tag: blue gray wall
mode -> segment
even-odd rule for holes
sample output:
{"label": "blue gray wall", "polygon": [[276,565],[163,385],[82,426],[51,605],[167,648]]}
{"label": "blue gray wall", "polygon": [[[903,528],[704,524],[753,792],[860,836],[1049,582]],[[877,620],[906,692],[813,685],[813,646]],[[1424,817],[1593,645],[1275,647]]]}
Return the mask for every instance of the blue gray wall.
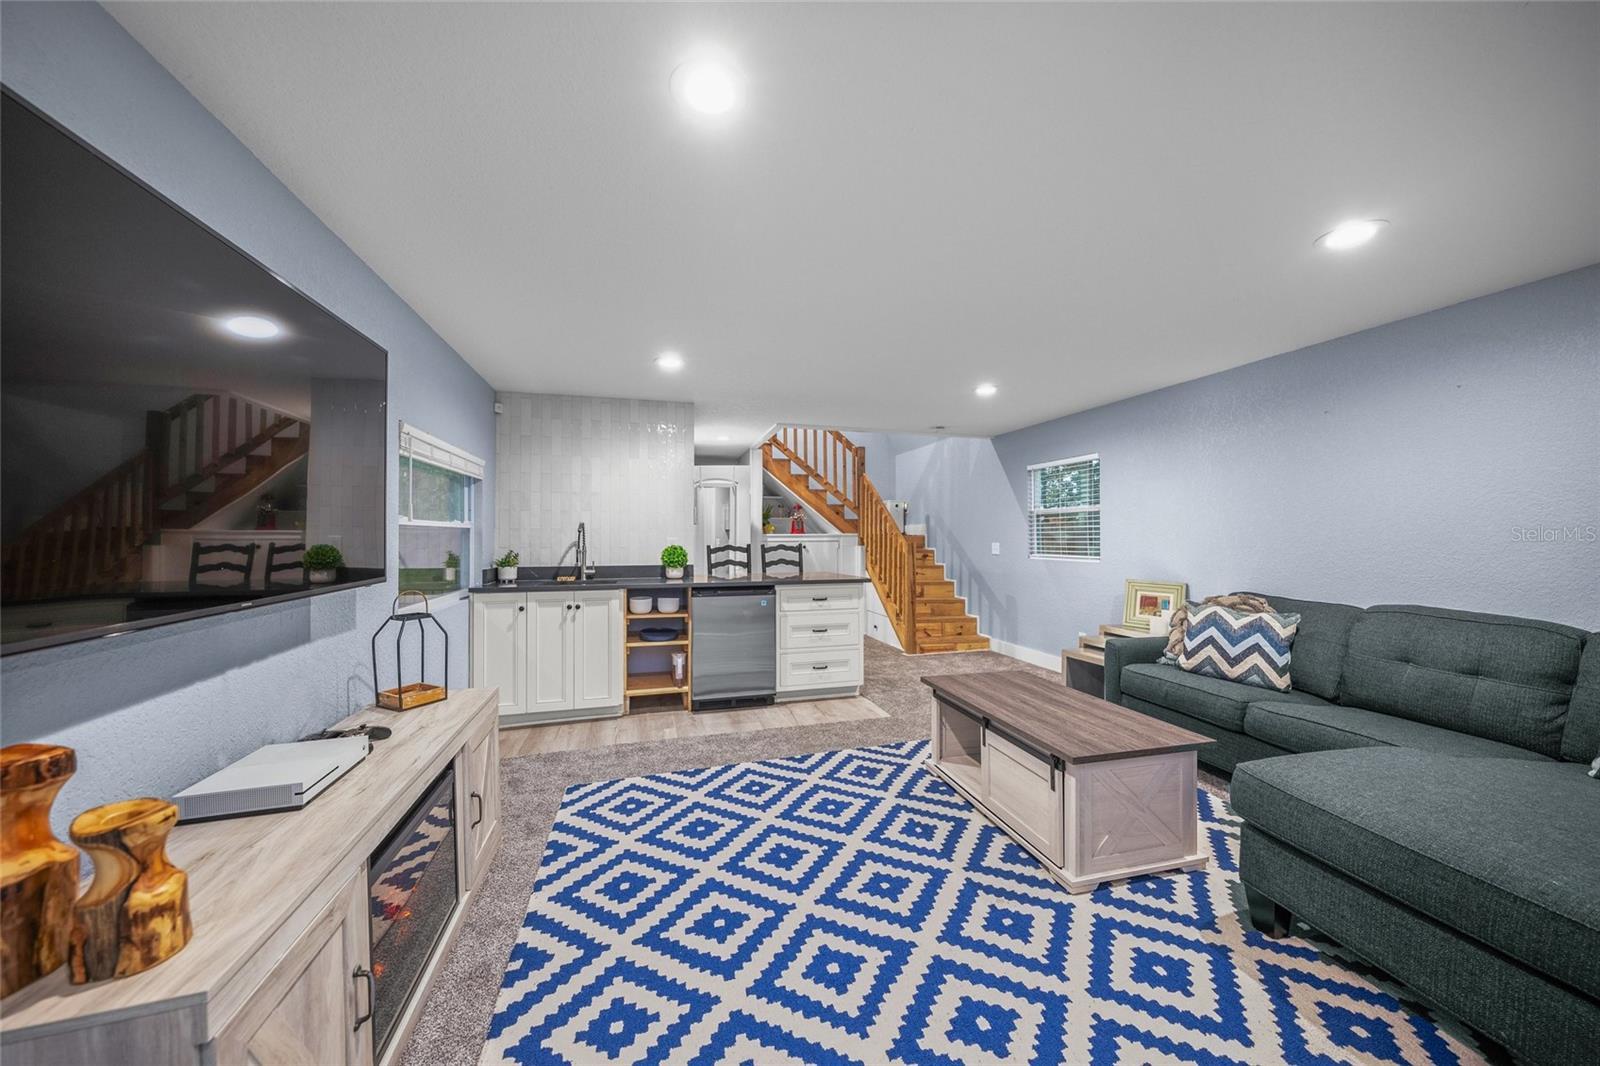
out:
{"label": "blue gray wall", "polygon": [[[0,75],[6,85],[360,330],[389,352],[390,435],[388,513],[393,516],[397,478],[395,421],[403,420],[485,458],[494,456],[493,389],[106,13],[95,4],[7,3],[0,7]],[[79,770],[56,804],[57,825],[90,805],[143,794],[168,795],[264,743],[288,740],[331,723],[372,700],[369,637],[387,615],[394,588],[398,528],[391,517],[388,538],[390,584],[0,660],[1,735],[6,743],[44,738],[76,748]],[[450,680],[466,685],[467,604],[461,600],[438,608],[451,638]],[[492,482],[478,514],[492,527]],[[493,528],[481,529],[483,545],[494,544]]]}
{"label": "blue gray wall", "polygon": [[[993,438],[914,440],[891,445],[893,493],[907,499],[990,636],[1054,655],[1082,632],[1121,618],[1125,578],[1188,582],[1193,597],[1245,589],[1358,604],[1407,602],[1542,618],[1600,630],[1600,266],[1594,266]],[[1102,456],[1104,558],[1098,563],[1028,559],[1025,520],[1028,464],[1090,453]],[[875,481],[886,458],[868,454]]]}

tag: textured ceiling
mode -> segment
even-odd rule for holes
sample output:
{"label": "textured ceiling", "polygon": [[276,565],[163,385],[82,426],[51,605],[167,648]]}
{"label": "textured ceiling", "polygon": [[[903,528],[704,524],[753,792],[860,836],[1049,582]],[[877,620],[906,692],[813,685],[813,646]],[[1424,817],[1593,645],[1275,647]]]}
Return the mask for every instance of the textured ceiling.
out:
{"label": "textured ceiling", "polygon": [[[787,421],[906,431],[998,432],[1140,393],[1600,260],[1600,8],[1593,4],[626,5],[143,3],[107,6],[142,43],[498,389],[695,400],[702,442]],[[710,46],[734,58],[748,77],[745,105],[725,122],[690,121],[666,90],[674,66]],[[1390,218],[1392,226],[1367,249],[1339,256],[1312,247],[1316,235],[1346,216]],[[685,353],[686,371],[664,376],[650,361],[667,346]],[[1001,386],[994,400],[973,397],[981,379]]]}

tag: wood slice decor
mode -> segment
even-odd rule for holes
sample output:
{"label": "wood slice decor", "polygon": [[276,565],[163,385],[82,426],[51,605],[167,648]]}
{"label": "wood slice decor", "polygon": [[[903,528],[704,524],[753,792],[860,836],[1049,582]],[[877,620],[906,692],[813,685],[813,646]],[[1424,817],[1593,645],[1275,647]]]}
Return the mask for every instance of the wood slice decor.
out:
{"label": "wood slice decor", "polygon": [[66,962],[72,903],[78,879],[78,851],[54,837],[48,817],[57,793],[76,770],[75,753],[68,747],[24,742],[0,748],[0,996],[8,996]]}
{"label": "wood slice decor", "polygon": [[81,813],[71,824],[70,835],[94,862],[95,879],[73,907],[68,972],[74,984],[132,975],[150,968],[180,951],[192,937],[186,873],[169,862],[164,844],[179,815],[176,805],[157,798],[141,798],[101,806]]}

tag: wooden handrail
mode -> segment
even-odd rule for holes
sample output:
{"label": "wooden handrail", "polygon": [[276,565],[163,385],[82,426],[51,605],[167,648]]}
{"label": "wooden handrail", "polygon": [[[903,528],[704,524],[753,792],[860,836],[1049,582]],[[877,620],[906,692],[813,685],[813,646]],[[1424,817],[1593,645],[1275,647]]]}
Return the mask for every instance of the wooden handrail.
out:
{"label": "wooden handrail", "polygon": [[861,480],[864,473],[864,448],[856,445],[838,430],[787,426],[777,428],[767,442],[769,449],[780,451],[785,459],[797,466],[811,479],[821,485],[820,494],[831,501],[836,500],[843,509],[858,516],[862,514]]}
{"label": "wooden handrail", "polygon": [[893,515],[868,477],[858,469],[861,503],[859,535],[863,545],[867,570],[905,653],[916,654],[916,601],[915,594],[916,548],[896,522]]}

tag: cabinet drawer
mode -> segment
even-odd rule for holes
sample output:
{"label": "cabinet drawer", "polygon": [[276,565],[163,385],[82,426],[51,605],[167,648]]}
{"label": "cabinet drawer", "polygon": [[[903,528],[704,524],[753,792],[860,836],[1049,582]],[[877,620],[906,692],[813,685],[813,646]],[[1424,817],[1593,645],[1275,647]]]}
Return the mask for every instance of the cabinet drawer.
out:
{"label": "cabinet drawer", "polygon": [[862,653],[856,646],[848,649],[807,651],[779,654],[779,689],[830,688],[860,684],[862,680]]}
{"label": "cabinet drawer", "polygon": [[779,599],[780,609],[785,612],[798,612],[850,610],[857,610],[862,602],[862,590],[859,584],[843,585],[793,586],[779,588]]}
{"label": "cabinet drawer", "polygon": [[1063,802],[1060,781],[1051,760],[1009,739],[991,726],[986,732],[983,764],[987,782],[986,797],[989,808],[1017,834],[1059,866],[1064,859]]}
{"label": "cabinet drawer", "polygon": [[811,611],[793,612],[780,623],[779,648],[797,650],[834,647],[851,648],[858,646],[862,640],[860,611],[846,610],[842,611]]}

